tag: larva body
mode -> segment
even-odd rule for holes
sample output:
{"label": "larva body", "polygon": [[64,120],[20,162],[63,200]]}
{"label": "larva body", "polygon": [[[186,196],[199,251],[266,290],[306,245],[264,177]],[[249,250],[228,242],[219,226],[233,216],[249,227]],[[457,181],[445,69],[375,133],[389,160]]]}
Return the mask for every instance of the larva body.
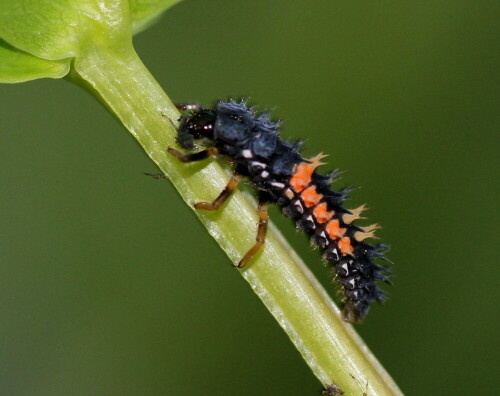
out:
{"label": "larva body", "polygon": [[259,201],[259,228],[256,244],[240,262],[240,267],[247,263],[264,242],[267,219],[267,204],[278,204],[284,215],[295,221],[297,228],[309,235],[312,243],[323,250],[323,259],[330,264],[341,287],[344,319],[350,322],[358,322],[364,318],[372,301],[383,301],[385,295],[377,286],[377,280],[387,281],[387,268],[373,263],[374,259],[383,258],[384,245],[370,245],[364,240],[374,237],[373,231],[379,226],[360,227],[353,223],[359,218],[365,206],[352,210],[345,209],[342,204],[349,189],[336,192],[329,187],[336,173],[322,175],[315,171],[324,155],[318,155],[310,159],[304,159],[299,152],[300,144],[293,144],[283,141],[278,134],[279,123],[270,121],[267,114],[257,114],[243,103],[230,102],[219,102],[212,110],[194,106],[181,106],[186,112],[181,119],[177,140],[180,146],[189,151],[193,151],[195,141],[200,140],[209,148],[197,153],[183,154],[173,149],[168,151],[186,163],[215,155],[228,156],[234,165],[234,175],[226,188],[213,203],[202,203],[195,205],[199,209],[216,210],[236,187],[240,177],[247,177],[257,192]]}

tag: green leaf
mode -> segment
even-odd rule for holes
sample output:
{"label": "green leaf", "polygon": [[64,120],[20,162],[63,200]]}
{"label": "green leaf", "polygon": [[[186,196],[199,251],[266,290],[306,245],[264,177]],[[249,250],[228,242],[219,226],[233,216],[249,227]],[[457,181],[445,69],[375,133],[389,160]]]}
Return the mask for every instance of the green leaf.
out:
{"label": "green leaf", "polygon": [[70,64],[70,59],[56,60],[47,60],[39,58],[17,49],[11,46],[4,41],[0,39],[0,83],[18,83],[43,78],[62,78],[69,72]]}
{"label": "green leaf", "polygon": [[182,0],[129,0],[133,34],[137,34],[156,22],[160,18],[164,11],[181,1]]}
{"label": "green leaf", "polygon": [[87,48],[99,46],[108,47],[118,52],[130,52],[132,47],[131,40],[132,31],[137,33],[145,29],[161,17],[161,13],[181,0],[132,0],[127,1],[71,0],[0,0],[0,44],[0,82],[13,83],[47,77],[54,78],[64,77],[69,72],[70,58],[79,57]]}
{"label": "green leaf", "polygon": [[0,0],[0,37],[13,46],[43,59],[54,60],[72,57],[78,57],[86,47],[98,45],[119,47],[123,45],[127,46],[131,40],[131,28],[130,24],[128,2],[124,1],[76,0]]}

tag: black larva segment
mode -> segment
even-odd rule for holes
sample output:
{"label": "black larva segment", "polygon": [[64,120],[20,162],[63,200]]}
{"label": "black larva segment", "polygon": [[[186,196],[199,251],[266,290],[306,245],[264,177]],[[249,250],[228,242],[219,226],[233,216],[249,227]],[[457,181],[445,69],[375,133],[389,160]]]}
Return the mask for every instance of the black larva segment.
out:
{"label": "black larva segment", "polygon": [[[231,100],[218,102],[214,109],[205,109],[199,106],[181,105],[177,107],[187,110],[181,119],[177,141],[182,148],[192,151],[197,141],[212,148],[212,152],[229,157],[234,165],[235,174],[248,177],[259,198],[261,204],[278,204],[284,215],[294,220],[298,229],[307,233],[312,243],[324,250],[323,259],[330,263],[335,276],[341,287],[344,319],[350,322],[357,322],[364,318],[372,301],[384,301],[384,293],[376,285],[377,279],[388,283],[388,268],[373,263],[374,259],[386,260],[384,256],[385,245],[372,245],[364,241],[376,227],[369,230],[353,224],[363,209],[349,210],[344,208],[342,203],[353,189],[349,188],[334,192],[329,186],[339,173],[335,171],[323,176],[313,169],[319,164],[320,157],[308,161],[298,153],[302,142],[291,143],[281,140],[278,133],[279,122],[270,121],[267,113],[257,114],[254,109],[246,106],[245,102],[236,102]],[[254,246],[245,257],[249,259],[258,248]],[[239,264],[245,265],[246,261]]]}

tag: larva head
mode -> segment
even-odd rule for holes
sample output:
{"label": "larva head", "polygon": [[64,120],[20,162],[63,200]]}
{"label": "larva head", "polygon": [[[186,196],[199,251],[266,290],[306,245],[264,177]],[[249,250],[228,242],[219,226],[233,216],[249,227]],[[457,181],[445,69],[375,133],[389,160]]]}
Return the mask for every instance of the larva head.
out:
{"label": "larva head", "polygon": [[178,131],[177,141],[181,147],[187,150],[192,150],[194,147],[194,141],[203,138],[213,139],[214,135],[214,127],[216,119],[216,111],[205,109],[200,109],[202,110],[195,111],[185,115],[181,118],[181,122]]}

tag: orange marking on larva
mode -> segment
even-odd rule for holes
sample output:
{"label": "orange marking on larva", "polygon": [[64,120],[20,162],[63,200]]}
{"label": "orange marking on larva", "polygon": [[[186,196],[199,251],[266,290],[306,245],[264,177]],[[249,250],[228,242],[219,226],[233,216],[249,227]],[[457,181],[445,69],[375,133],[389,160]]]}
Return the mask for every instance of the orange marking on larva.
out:
{"label": "orange marking on larva", "polygon": [[353,236],[356,241],[361,242],[366,239],[371,238],[379,239],[375,236],[375,235],[373,231],[367,232],[356,231]]}
{"label": "orange marking on larva", "polygon": [[331,239],[337,239],[342,238],[346,230],[345,228],[340,228],[340,225],[338,220],[334,219],[329,221],[326,226],[325,229]]}
{"label": "orange marking on larva", "polygon": [[353,255],[353,250],[354,250],[351,244],[350,238],[347,237],[343,237],[338,243],[338,245],[340,250],[343,255]]}
{"label": "orange marking on larva", "polygon": [[378,229],[379,229],[383,228],[379,225],[375,223],[368,226],[362,227],[360,227],[363,231],[368,233]]}
{"label": "orange marking on larva", "polygon": [[360,216],[363,211],[368,210],[368,209],[365,204],[364,204],[359,207],[355,209],[350,210],[351,213],[347,214],[347,213],[342,216],[342,219],[345,224],[350,224],[354,221],[358,219],[363,219],[365,218]]}
{"label": "orange marking on larva", "polygon": [[303,162],[299,163],[296,167],[294,172],[290,180],[290,185],[294,191],[298,193],[302,192],[305,188],[309,186],[311,182],[311,177],[316,167],[325,164],[319,161],[326,156],[321,153],[316,156]]}
{"label": "orange marking on larva", "polygon": [[308,161],[312,163],[310,164],[314,166],[314,168],[315,168],[321,165],[325,165],[325,163],[321,162],[322,159],[327,157],[329,155],[322,154],[324,153],[320,153],[317,155],[307,160]]}
{"label": "orange marking on larva", "polygon": [[311,186],[307,188],[301,193],[301,198],[305,206],[309,208],[314,206],[318,204],[321,199],[322,199],[323,195],[316,192],[316,188],[315,186]]}
{"label": "orange marking on larva", "polygon": [[310,184],[311,180],[311,176],[315,168],[310,164],[303,162],[297,166],[295,171],[290,180],[290,185],[295,192],[299,193],[305,189]]}
{"label": "orange marking on larva", "polygon": [[313,214],[318,223],[324,223],[331,219],[334,215],[334,211],[328,211],[327,208],[327,204],[324,202],[315,207],[313,210]]}

